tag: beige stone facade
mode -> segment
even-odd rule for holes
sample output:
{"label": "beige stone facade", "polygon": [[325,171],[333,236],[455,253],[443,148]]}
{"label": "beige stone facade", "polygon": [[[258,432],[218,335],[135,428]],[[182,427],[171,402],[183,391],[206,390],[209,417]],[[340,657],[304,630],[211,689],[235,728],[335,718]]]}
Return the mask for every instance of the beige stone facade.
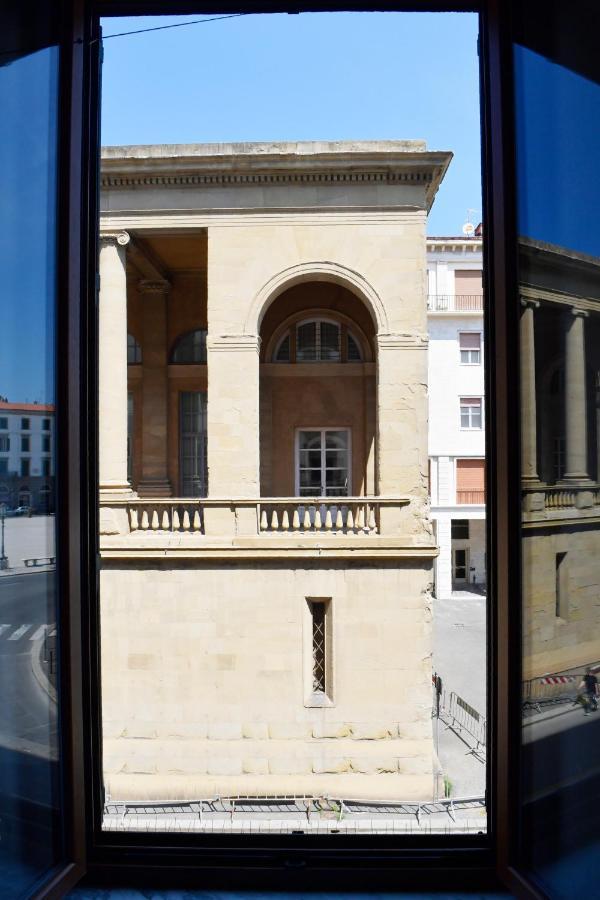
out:
{"label": "beige stone facade", "polygon": [[112,798],[188,799],[217,796],[292,794],[373,799],[432,797],[430,590],[435,549],[427,501],[427,424],[426,217],[451,155],[428,152],[420,141],[113,148],[103,151],[100,271],[100,487],[102,678],[105,781]]}

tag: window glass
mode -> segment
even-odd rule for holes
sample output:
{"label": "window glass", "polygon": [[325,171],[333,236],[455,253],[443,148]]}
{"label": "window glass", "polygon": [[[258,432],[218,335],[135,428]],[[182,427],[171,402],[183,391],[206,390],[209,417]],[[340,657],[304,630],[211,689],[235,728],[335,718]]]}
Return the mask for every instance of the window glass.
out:
{"label": "window glass", "polygon": [[518,310],[520,319],[521,391],[522,713],[522,793],[521,862],[542,896],[587,897],[597,894],[597,874],[600,782],[596,763],[600,714],[597,710],[600,667],[600,527],[600,426],[598,380],[600,366],[600,231],[598,224],[600,188],[595,166],[600,155],[600,66],[596,43],[598,4],[532,2],[515,6],[519,42],[514,46],[519,276]]}
{"label": "window glass", "polygon": [[[6,25],[4,9],[0,14],[0,107],[3,111],[0,132],[0,267],[3,289],[0,318],[2,350],[0,354],[0,426],[14,437],[0,437],[2,484],[0,488],[0,676],[2,695],[0,720],[0,894],[10,900],[35,894],[40,881],[62,858],[62,822],[57,698],[58,674],[55,525],[55,487],[53,478],[42,479],[40,449],[36,432],[40,412],[48,419],[54,418],[55,386],[57,131],[58,47],[43,46],[44,18],[40,5],[34,28],[30,19],[19,21],[18,6],[11,6],[10,26]],[[30,459],[20,460],[20,450],[31,451]],[[23,5],[27,16],[32,17],[31,4]],[[22,38],[27,52],[17,52]],[[20,438],[21,430],[33,434]]]}
{"label": "window glass", "polygon": [[206,330],[197,330],[178,338],[172,354],[172,362],[178,364],[202,364],[206,363]]}

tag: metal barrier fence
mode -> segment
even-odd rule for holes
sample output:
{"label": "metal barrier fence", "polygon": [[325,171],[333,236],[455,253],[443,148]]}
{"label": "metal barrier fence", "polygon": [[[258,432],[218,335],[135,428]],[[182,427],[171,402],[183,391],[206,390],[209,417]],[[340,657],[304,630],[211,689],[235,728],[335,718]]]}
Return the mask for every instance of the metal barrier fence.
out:
{"label": "metal barrier fence", "polygon": [[432,715],[439,718],[449,728],[459,735],[477,756],[485,756],[487,744],[487,719],[455,692],[447,692],[443,687],[443,682],[439,674],[435,673],[432,678],[433,692],[433,710]]}

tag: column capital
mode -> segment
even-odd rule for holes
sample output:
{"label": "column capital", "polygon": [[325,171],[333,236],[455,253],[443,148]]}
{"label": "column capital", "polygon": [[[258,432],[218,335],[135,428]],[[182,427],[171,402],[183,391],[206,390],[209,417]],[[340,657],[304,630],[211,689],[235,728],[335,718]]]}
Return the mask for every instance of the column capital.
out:
{"label": "column capital", "polygon": [[242,351],[259,353],[261,342],[259,335],[249,334],[228,334],[212,335],[209,333],[207,337],[207,350],[214,352],[237,352]]}
{"label": "column capital", "polygon": [[146,294],[166,294],[170,291],[171,285],[167,280],[159,279],[155,280],[149,279],[140,279],[137,285],[139,293]]}
{"label": "column capital", "polygon": [[126,247],[130,242],[130,236],[128,232],[124,231],[118,232],[101,232],[99,238],[101,245],[108,245],[106,246],[116,245]]}
{"label": "column capital", "polygon": [[590,313],[586,310],[580,309],[576,307],[571,307],[569,311],[573,317],[588,318]]}
{"label": "column capital", "polygon": [[520,305],[525,309],[532,309],[534,310],[539,308],[541,304],[540,301],[532,298],[521,296],[520,299]]}

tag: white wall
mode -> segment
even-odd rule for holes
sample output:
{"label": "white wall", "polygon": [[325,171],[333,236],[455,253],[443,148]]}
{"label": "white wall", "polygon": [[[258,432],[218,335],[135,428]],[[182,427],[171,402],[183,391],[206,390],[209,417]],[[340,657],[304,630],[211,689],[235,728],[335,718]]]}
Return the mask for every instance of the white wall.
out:
{"label": "white wall", "polygon": [[[30,476],[43,476],[43,471],[42,459],[51,458],[50,476],[54,474],[54,469],[51,452],[43,452],[43,437],[50,436],[50,446],[52,452],[54,435],[54,413],[46,411],[34,412],[27,410],[21,411],[7,410],[0,408],[0,418],[8,418],[8,430],[0,429],[0,437],[8,436],[10,440],[10,448],[8,452],[0,452],[0,459],[8,459],[8,474],[15,473],[20,476],[22,458],[28,458],[30,462]],[[30,451],[21,451],[21,436],[30,436]],[[21,430],[21,418],[29,418],[30,430]],[[50,419],[50,430],[46,431],[42,428],[44,419]]]}

